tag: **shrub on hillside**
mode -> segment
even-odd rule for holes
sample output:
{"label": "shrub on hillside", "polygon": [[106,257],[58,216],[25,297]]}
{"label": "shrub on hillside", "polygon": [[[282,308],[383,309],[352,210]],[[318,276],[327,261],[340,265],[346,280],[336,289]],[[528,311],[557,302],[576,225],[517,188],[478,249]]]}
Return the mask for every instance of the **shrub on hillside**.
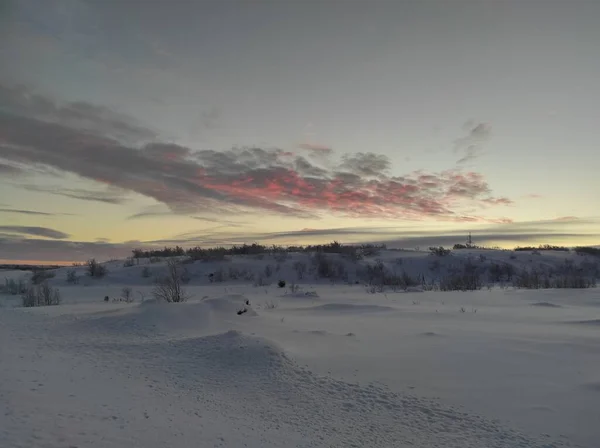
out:
{"label": "shrub on hillside", "polygon": [[79,280],[77,273],[75,269],[72,269],[68,270],[66,275],[67,279],[67,283],[72,284],[78,284]]}
{"label": "shrub on hillside", "polygon": [[167,264],[167,274],[163,277],[158,279],[152,291],[152,294],[156,300],[163,301],[170,303],[177,303],[186,301],[189,297],[182,287],[181,274],[178,263],[174,261],[169,261]]}
{"label": "shrub on hillside", "polygon": [[40,269],[37,269],[32,272],[31,281],[34,285],[38,285],[52,278],[54,278],[56,274],[53,272],[48,271]]}
{"label": "shrub on hillside", "polygon": [[574,248],[574,251],[579,255],[587,255],[600,256],[600,248],[592,247],[579,246]]}
{"label": "shrub on hillside", "polygon": [[483,285],[479,275],[475,272],[470,272],[465,271],[446,275],[440,280],[439,287],[439,291],[471,291],[480,290]]}
{"label": "shrub on hillside", "polygon": [[567,252],[571,250],[570,249],[566,247],[562,246],[558,246],[546,244],[544,244],[536,247],[532,246],[526,246],[522,247],[518,246],[513,250],[516,251],[531,251],[531,252],[535,251],[539,252],[540,251],[563,251]]}
{"label": "shrub on hillside", "polygon": [[48,282],[43,282],[45,283],[30,286],[22,295],[22,306],[27,307],[48,306],[59,305],[61,300],[60,294],[58,289],[54,289],[49,286]]}
{"label": "shrub on hillside", "polygon": [[445,248],[441,246],[437,247],[430,247],[429,249],[431,254],[437,256],[446,256],[451,254],[451,250]]}
{"label": "shrub on hillside", "polygon": [[298,280],[302,280],[304,277],[306,273],[308,267],[306,263],[301,261],[298,261],[294,262],[293,267],[296,272]]}
{"label": "shrub on hillside", "polygon": [[88,260],[86,265],[87,275],[91,277],[98,278],[102,278],[107,274],[107,270],[105,266],[96,261],[95,259]]}
{"label": "shrub on hillside", "polygon": [[133,295],[132,288],[128,287],[123,287],[121,291],[121,294],[120,299],[126,303],[130,303],[134,301]]}
{"label": "shrub on hillside", "polygon": [[14,279],[10,279],[6,278],[4,288],[2,288],[4,292],[13,295],[23,294],[27,289],[25,282],[21,278],[17,281]]}

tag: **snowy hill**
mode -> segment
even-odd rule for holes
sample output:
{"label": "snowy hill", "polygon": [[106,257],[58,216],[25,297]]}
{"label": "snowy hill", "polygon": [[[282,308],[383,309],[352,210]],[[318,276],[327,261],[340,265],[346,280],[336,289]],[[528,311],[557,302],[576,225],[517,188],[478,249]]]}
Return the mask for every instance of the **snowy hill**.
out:
{"label": "snowy hill", "polygon": [[[149,447],[325,447],[595,447],[600,439],[599,380],[600,295],[597,288],[563,289],[512,288],[527,271],[555,286],[565,279],[597,277],[598,257],[560,251],[525,252],[463,249],[444,256],[423,252],[385,250],[365,257],[308,253],[237,255],[210,261],[180,257],[178,269],[189,300],[183,303],[160,303],[152,298],[153,285],[167,274],[167,259],[118,260],[105,263],[106,275],[96,278],[86,274],[87,266],[54,269],[45,281],[60,292],[61,306],[20,308],[20,294],[0,294],[0,446],[15,447]],[[445,285],[465,289],[456,278],[478,280],[474,291],[439,291]],[[12,272],[0,274],[26,285],[34,273]],[[128,287],[133,302],[118,301]]]}

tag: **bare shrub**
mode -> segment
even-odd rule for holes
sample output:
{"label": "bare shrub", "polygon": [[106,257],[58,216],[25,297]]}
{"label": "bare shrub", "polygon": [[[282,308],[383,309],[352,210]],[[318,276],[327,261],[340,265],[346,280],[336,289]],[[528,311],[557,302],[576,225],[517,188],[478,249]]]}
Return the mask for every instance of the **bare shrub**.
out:
{"label": "bare shrub", "polygon": [[223,268],[219,268],[219,269],[209,275],[209,281],[212,283],[221,283],[225,281],[226,280],[226,276],[225,272]]}
{"label": "bare shrub", "polygon": [[5,285],[3,289],[7,294],[16,295],[25,293],[27,289],[25,282],[21,278],[17,281],[14,279],[9,279],[5,278]]}
{"label": "bare shrub", "polygon": [[440,280],[439,289],[442,291],[468,291],[481,290],[483,285],[480,276],[480,275],[474,265],[467,263],[463,268],[463,270],[451,272]]}
{"label": "bare shrub", "polygon": [[56,273],[45,270],[39,269],[37,269],[32,272],[31,281],[34,285],[38,285],[50,279],[55,277]]}
{"label": "bare shrub", "polygon": [[132,288],[128,287],[123,287],[121,291],[121,297],[120,295],[121,300],[127,303],[129,303],[133,302],[134,298],[133,297],[133,293]]}
{"label": "bare shrub", "polygon": [[289,258],[289,254],[286,252],[278,252],[274,254],[274,258],[277,263],[284,263]]}
{"label": "bare shrub", "polygon": [[67,271],[67,283],[72,284],[78,284],[79,282],[79,278],[75,269],[71,269]]}
{"label": "bare shrub", "polygon": [[167,274],[163,278],[158,280],[152,291],[154,298],[158,300],[173,303],[185,302],[189,297],[183,289],[182,286],[181,275],[178,263],[174,261],[169,261],[167,264]]}
{"label": "bare shrub", "polygon": [[430,247],[429,249],[431,254],[437,256],[446,256],[451,254],[451,249],[445,249],[444,247],[440,246],[438,247]]}
{"label": "bare shrub", "polygon": [[306,273],[307,269],[307,264],[304,262],[300,261],[296,261],[293,265],[293,267],[297,275],[298,280],[302,280],[304,277]]}
{"label": "bare shrub", "polygon": [[263,306],[265,310],[266,309],[276,309],[278,305],[276,302],[272,301],[266,301]]}
{"label": "bare shrub", "polygon": [[233,267],[229,267],[228,272],[228,277],[232,280],[236,280],[240,278],[243,274],[241,271]]}
{"label": "bare shrub", "polygon": [[131,267],[135,265],[135,261],[134,258],[128,258],[124,261],[123,266],[124,268]]}
{"label": "bare shrub", "polygon": [[259,275],[256,279],[254,285],[256,287],[265,286],[269,286],[270,284],[271,283],[267,280],[265,278],[263,275]]}
{"label": "bare shrub", "polygon": [[87,272],[88,276],[96,278],[100,278],[104,277],[107,273],[107,270],[105,266],[99,263],[94,259],[91,259],[87,261]]}
{"label": "bare shrub", "polygon": [[295,283],[291,283],[289,286],[289,289],[292,294],[294,294],[298,292],[299,290],[299,285]]}
{"label": "bare shrub", "polygon": [[271,265],[266,265],[264,269],[264,274],[266,278],[270,278],[271,277],[273,273],[273,269]]}
{"label": "bare shrub", "polygon": [[142,269],[142,273],[141,274],[143,278],[147,278],[151,277],[151,271],[149,267],[147,266],[146,266]]}
{"label": "bare shrub", "polygon": [[32,307],[39,306],[35,287],[31,286],[23,293],[21,297],[22,299],[22,306],[25,307]]}
{"label": "bare shrub", "polygon": [[184,284],[188,284],[191,280],[191,276],[187,268],[185,267],[184,266],[181,270],[180,276],[181,280]]}
{"label": "bare shrub", "polygon": [[594,247],[577,246],[574,249],[577,255],[589,255],[596,256],[600,257],[600,248]]}
{"label": "bare shrub", "polygon": [[312,263],[315,268],[317,278],[331,278],[335,276],[335,268],[333,264],[329,258],[322,252],[316,252],[312,258]]}
{"label": "bare shrub", "polygon": [[27,307],[48,306],[59,305],[61,300],[60,294],[58,289],[49,287],[48,281],[41,284],[30,286],[22,295],[22,306]]}

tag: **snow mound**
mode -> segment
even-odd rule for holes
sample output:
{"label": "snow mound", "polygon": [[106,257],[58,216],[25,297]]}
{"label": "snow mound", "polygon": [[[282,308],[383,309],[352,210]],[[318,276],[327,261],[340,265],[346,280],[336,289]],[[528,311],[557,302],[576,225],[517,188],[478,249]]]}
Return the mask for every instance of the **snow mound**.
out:
{"label": "snow mound", "polygon": [[189,370],[189,374],[202,373],[202,378],[219,378],[231,385],[244,384],[249,380],[249,376],[262,380],[274,376],[280,376],[282,372],[293,368],[293,362],[286,356],[281,348],[269,340],[245,334],[235,330],[230,330],[225,332],[211,335],[180,340],[168,344],[168,356],[173,358],[174,363],[184,362]]}
{"label": "snow mound", "polygon": [[394,308],[389,307],[385,306],[375,305],[362,305],[343,303],[332,303],[306,308],[308,310],[318,312],[349,313],[362,313],[381,312],[385,312],[394,311]]}
{"label": "snow mound", "polygon": [[[94,331],[108,333],[130,333],[146,335],[160,333],[173,333],[206,332],[220,327],[226,320],[257,316],[256,311],[246,304],[246,298],[242,295],[229,295],[221,297],[207,299],[197,302],[173,303],[158,302],[153,300],[147,300],[134,307],[124,308],[117,311],[111,310],[100,313],[96,313],[95,318],[78,322],[76,325],[85,326],[85,332]],[[243,309],[247,309],[245,313],[241,315],[236,314]]]}
{"label": "snow mound", "polygon": [[562,308],[562,306],[549,302],[534,302],[536,303],[532,303],[531,306],[541,307],[552,308]]}

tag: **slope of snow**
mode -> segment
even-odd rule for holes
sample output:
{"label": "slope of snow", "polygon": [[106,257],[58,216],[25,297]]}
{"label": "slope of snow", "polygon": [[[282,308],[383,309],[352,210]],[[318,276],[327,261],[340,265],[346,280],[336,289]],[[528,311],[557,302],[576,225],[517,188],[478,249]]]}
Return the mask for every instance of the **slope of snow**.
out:
{"label": "slope of snow", "polygon": [[[29,309],[17,308],[14,296],[1,296],[0,323],[0,446],[15,447],[294,447],[574,447],[595,448],[600,437],[598,400],[600,396],[600,294],[598,290],[520,290],[496,288],[474,292],[391,292],[372,294],[364,286],[309,278],[299,282],[292,264],[306,256],[294,255],[279,266],[272,258],[237,257],[229,262],[188,264],[190,301],[179,304],[156,303],[151,297],[152,279],[141,277],[142,266],[123,268],[121,262],[113,262],[105,279],[82,279],[78,285],[66,284],[66,269],[57,270],[50,284],[61,289],[63,305]],[[398,265],[415,273],[429,274],[432,258],[426,254],[386,251],[378,257],[389,266]],[[260,286],[242,278],[212,284],[209,275],[219,269],[264,272],[267,265],[273,266],[272,285]],[[530,257],[556,267],[574,254],[528,254],[485,251],[486,262],[493,258],[527,266]],[[104,296],[118,297],[123,286],[131,286],[135,303],[103,301]],[[302,284],[294,293],[275,284],[279,278]],[[438,258],[444,270],[469,254]],[[343,259],[348,271],[361,264]],[[159,274],[165,264],[147,264]]]}

